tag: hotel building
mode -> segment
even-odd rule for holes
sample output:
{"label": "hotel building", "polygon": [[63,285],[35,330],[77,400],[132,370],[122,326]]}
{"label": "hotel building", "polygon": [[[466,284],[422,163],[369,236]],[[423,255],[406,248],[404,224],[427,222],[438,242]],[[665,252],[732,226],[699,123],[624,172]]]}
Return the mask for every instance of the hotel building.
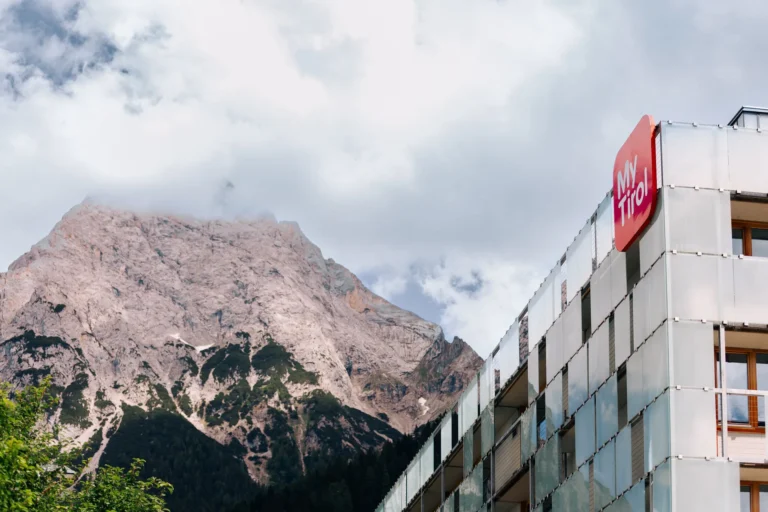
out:
{"label": "hotel building", "polygon": [[727,125],[642,121],[616,159],[613,187],[588,220],[493,351],[478,374],[383,500],[376,512],[571,511],[575,512],[768,511],[768,447],[765,426],[768,368],[768,110],[743,107]]}

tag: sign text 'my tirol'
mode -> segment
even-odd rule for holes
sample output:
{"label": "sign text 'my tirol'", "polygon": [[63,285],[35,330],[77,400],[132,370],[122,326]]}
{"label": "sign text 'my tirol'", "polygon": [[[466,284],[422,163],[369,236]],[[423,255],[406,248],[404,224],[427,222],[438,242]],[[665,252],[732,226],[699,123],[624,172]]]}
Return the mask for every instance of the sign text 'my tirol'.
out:
{"label": "sign text 'my tirol'", "polygon": [[653,135],[654,123],[652,118],[647,115],[642,118],[617,154],[613,172],[613,201],[615,242],[617,250],[624,251],[634,242],[650,221],[655,210],[657,197],[656,186],[655,152]]}

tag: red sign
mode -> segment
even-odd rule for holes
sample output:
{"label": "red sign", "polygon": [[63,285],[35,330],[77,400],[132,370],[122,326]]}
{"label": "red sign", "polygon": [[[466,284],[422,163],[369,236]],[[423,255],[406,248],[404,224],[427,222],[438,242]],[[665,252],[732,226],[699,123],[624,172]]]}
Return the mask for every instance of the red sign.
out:
{"label": "red sign", "polygon": [[650,221],[655,211],[657,199],[656,188],[655,148],[653,134],[655,125],[651,116],[646,115],[639,122],[618,153],[615,161],[613,173],[613,200],[615,243],[617,250],[624,251],[635,241]]}

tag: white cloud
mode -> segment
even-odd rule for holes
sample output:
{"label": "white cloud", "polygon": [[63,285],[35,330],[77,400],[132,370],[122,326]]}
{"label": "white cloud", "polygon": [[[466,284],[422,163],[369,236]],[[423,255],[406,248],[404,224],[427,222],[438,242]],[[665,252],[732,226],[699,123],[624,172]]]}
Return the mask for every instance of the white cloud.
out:
{"label": "white cloud", "polygon": [[388,300],[392,300],[399,295],[403,294],[406,290],[408,282],[408,278],[405,276],[395,276],[393,277],[382,275],[381,274],[371,286],[371,291]]}
{"label": "white cloud", "polygon": [[543,278],[535,269],[525,267],[510,261],[504,261],[493,255],[469,257],[448,257],[442,264],[434,266],[421,280],[424,293],[445,306],[441,320],[445,330],[449,333],[470,341],[481,357],[487,357],[515,318],[521,311]]}
{"label": "white cloud", "polygon": [[[513,2],[449,0],[301,0],[297,2],[237,0],[174,2],[167,0],[0,0],[0,143],[0,269],[45,235],[61,215],[90,192],[108,196],[116,203],[206,215],[251,215],[269,210],[282,219],[296,220],[325,253],[358,272],[385,270],[375,282],[376,292],[395,298],[417,279],[427,296],[444,305],[445,330],[463,336],[483,353],[498,340],[545,273],[610,185],[609,170],[616,149],[642,113],[652,112],[656,117],[721,122],[742,103],[768,103],[763,87],[768,71],[755,64],[768,48],[759,34],[768,19],[762,3],[738,10],[679,1],[638,7],[614,3]],[[216,194],[225,179],[236,184],[225,210]],[[468,283],[480,275],[482,288],[456,286],[456,276]]]}

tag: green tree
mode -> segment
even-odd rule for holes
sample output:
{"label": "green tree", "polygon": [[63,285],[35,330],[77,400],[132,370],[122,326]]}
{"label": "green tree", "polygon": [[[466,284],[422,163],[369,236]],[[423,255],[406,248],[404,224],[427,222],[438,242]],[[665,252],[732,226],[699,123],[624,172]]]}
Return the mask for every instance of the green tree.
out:
{"label": "green tree", "polygon": [[166,512],[164,497],[173,490],[171,485],[157,479],[140,480],[139,475],[144,461],[136,459],[127,471],[120,468],[106,467],[100,469],[94,474],[85,474],[87,460],[82,462],[82,449],[74,448],[59,440],[57,428],[46,427],[46,414],[57,402],[47,392],[50,386],[50,376],[38,386],[34,386],[12,393],[8,383],[0,383],[0,510],[12,512],[51,512],[55,511],[112,512]]}

